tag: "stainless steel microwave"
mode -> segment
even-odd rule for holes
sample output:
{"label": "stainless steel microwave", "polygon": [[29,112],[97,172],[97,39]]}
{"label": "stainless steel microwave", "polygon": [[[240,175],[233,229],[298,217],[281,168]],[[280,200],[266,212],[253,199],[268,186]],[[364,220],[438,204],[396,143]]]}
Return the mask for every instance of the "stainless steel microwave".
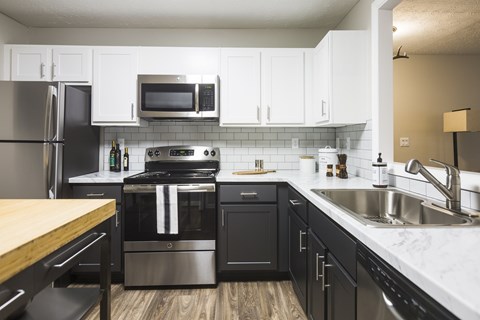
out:
{"label": "stainless steel microwave", "polygon": [[140,117],[154,119],[179,119],[202,120],[217,120],[219,117],[219,79],[218,75],[138,75],[138,113]]}

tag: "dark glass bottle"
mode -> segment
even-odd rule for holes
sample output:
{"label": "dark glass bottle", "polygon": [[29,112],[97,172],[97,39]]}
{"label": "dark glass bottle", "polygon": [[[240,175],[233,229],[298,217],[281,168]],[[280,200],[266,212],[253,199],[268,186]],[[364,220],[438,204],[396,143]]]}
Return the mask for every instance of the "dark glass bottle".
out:
{"label": "dark glass bottle", "polygon": [[123,158],[123,169],[124,171],[128,171],[129,169],[129,160],[128,147],[125,147],[125,150]]}
{"label": "dark glass bottle", "polygon": [[112,140],[112,149],[110,150],[109,157],[109,165],[110,171],[115,171],[115,151],[116,149],[115,140]]}
{"label": "dark glass bottle", "polygon": [[122,165],[121,156],[121,152],[119,144],[117,142],[115,150],[115,172],[120,172],[121,170],[121,163]]}

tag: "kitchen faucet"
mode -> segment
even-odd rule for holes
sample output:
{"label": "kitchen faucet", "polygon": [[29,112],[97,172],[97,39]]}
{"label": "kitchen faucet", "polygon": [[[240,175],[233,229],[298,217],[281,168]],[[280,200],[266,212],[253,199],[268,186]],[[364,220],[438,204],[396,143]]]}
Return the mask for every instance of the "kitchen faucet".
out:
{"label": "kitchen faucet", "polygon": [[446,185],[444,185],[435,178],[419,161],[415,159],[411,159],[406,163],[405,167],[405,171],[409,173],[414,174],[420,173],[446,198],[446,207],[451,210],[461,212],[461,192],[460,173],[459,169],[453,166],[438,160],[430,159],[430,161],[444,166],[446,170],[447,175],[446,180]]}

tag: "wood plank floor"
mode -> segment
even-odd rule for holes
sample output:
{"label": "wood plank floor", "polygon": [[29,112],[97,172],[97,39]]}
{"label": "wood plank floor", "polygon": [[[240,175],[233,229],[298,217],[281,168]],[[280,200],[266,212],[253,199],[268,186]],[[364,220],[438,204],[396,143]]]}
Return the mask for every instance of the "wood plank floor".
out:
{"label": "wood plank floor", "polygon": [[[273,281],[269,282],[222,282],[215,288],[148,290],[124,290],[123,286],[118,284],[112,285],[112,320],[152,320],[156,319],[167,320],[274,320],[292,320],[296,319],[303,320],[307,319],[293,291],[290,281]],[[86,319],[90,320],[99,319],[99,307],[97,306]],[[78,287],[84,287],[89,285],[74,285]]]}

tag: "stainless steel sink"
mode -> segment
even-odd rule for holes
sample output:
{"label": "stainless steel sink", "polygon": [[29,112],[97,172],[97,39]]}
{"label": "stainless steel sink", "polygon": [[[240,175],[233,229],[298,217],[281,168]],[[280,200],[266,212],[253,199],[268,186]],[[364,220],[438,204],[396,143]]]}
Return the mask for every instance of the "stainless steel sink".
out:
{"label": "stainless steel sink", "polygon": [[474,217],[476,212],[470,211],[460,214],[446,209],[423,198],[414,196],[394,189],[312,189],[313,192],[337,206],[343,209],[353,217],[365,225],[377,227],[422,226],[470,226],[479,225],[479,220]]}

